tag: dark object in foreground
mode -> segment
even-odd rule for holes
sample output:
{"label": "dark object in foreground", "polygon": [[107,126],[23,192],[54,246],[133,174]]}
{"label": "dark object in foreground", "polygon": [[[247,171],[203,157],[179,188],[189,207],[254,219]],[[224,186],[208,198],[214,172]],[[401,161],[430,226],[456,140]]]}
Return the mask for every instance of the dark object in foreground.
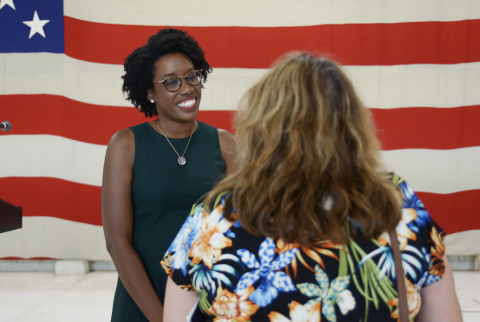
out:
{"label": "dark object in foreground", "polygon": [[5,132],[9,131],[11,128],[12,127],[10,122],[8,121],[4,121],[0,123],[0,129],[1,129]]}
{"label": "dark object in foreground", "polygon": [[22,228],[22,209],[11,204],[1,199],[0,200],[0,233],[2,233],[13,230]]}

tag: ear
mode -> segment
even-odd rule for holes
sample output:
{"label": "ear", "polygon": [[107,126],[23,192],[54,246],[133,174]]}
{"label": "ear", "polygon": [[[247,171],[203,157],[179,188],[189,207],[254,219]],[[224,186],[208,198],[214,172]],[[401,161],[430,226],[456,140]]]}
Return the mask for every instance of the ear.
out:
{"label": "ear", "polygon": [[147,98],[151,103],[155,103],[155,99],[154,99],[152,91],[149,89],[148,88],[147,94]]}

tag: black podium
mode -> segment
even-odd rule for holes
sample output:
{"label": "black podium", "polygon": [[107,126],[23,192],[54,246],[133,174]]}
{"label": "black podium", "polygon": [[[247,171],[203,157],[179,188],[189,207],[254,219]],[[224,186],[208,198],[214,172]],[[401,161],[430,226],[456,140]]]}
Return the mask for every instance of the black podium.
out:
{"label": "black podium", "polygon": [[0,233],[2,233],[13,230],[22,228],[22,209],[11,204],[1,199],[0,200]]}

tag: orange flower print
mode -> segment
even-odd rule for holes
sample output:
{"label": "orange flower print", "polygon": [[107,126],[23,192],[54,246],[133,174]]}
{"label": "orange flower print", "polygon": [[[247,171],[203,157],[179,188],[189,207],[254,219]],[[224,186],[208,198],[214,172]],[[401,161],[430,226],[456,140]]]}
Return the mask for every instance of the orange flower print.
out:
{"label": "orange flower print", "polygon": [[[409,318],[410,321],[414,319],[418,314],[420,310],[421,306],[421,299],[420,294],[418,291],[418,287],[414,286],[410,280],[406,279],[407,300],[408,304]],[[398,306],[391,314],[391,318],[396,319],[400,322],[399,312],[398,305],[398,298],[387,302],[390,306]]]}
{"label": "orange flower print", "polygon": [[163,268],[167,274],[168,276],[172,277],[173,273],[171,266],[173,259],[173,258],[169,252],[167,252],[167,253],[160,263]]}
{"label": "orange flower print", "polygon": [[445,234],[444,232],[439,234],[436,228],[432,226],[432,230],[430,234],[433,244],[431,247],[431,262],[429,270],[429,275],[435,275],[441,277],[444,275],[445,267],[443,259],[445,251],[445,247],[443,239]]}
{"label": "orange flower print", "polygon": [[254,290],[253,286],[246,288],[240,292],[236,293],[232,293],[220,286],[217,290],[217,295],[211,307],[205,313],[216,316],[212,321],[219,322],[246,322],[251,321],[251,316],[258,310],[258,306],[253,301],[249,301],[248,298]]}
{"label": "orange flower print", "polygon": [[234,223],[224,218],[220,220],[223,210],[222,205],[218,205],[210,214],[203,212],[203,216],[200,230],[195,241],[194,241],[190,250],[190,254],[189,256],[193,258],[191,262],[193,264],[197,264],[203,260],[204,265],[211,269],[212,269],[212,264],[218,260],[222,253],[221,249],[232,246],[232,240],[223,234],[230,229]]}
{"label": "orange flower print", "polygon": [[[404,251],[408,243],[408,239],[416,240],[416,234],[408,228],[407,224],[414,220],[417,216],[415,209],[411,208],[403,208],[402,211],[402,217],[397,226],[396,230],[401,251]],[[383,246],[390,244],[390,240],[388,232],[384,232],[379,238],[378,236],[378,242]]]}
{"label": "orange flower print", "polygon": [[320,313],[321,303],[318,302],[308,308],[306,305],[302,305],[296,301],[292,301],[291,304],[288,304],[290,312],[289,313],[290,319],[275,311],[270,312],[268,315],[270,322],[320,322]]}
{"label": "orange flower print", "polygon": [[[282,253],[289,250],[299,248],[308,256],[313,260],[319,264],[324,270],[325,268],[324,263],[322,259],[319,254],[322,254],[333,258],[339,260],[337,255],[326,248],[335,249],[341,249],[345,248],[341,245],[335,244],[327,240],[319,242],[316,242],[314,246],[310,248],[300,245],[296,242],[290,244],[286,243],[279,237],[276,244],[277,248],[274,250],[278,253]],[[296,252],[296,256],[297,257],[292,260],[291,264],[295,278],[297,275],[297,263],[296,258],[309,270],[315,273],[315,270],[306,263],[301,253],[302,252]],[[287,273],[289,273],[287,266]]]}

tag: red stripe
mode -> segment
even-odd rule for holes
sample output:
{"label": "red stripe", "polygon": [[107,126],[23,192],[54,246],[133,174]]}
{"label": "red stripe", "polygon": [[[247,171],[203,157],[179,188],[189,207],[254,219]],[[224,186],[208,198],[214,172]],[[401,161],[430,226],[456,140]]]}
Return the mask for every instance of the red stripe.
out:
{"label": "red stripe", "polygon": [[480,146],[480,137],[478,127],[480,123],[480,105],[475,106],[466,106],[454,108],[431,108],[423,107],[388,109],[371,109],[374,116],[377,128],[377,135],[382,144],[382,150],[407,149],[423,148],[428,149],[451,149],[467,147]]}
{"label": "red stripe", "polygon": [[416,194],[424,204],[431,217],[435,220],[435,222],[449,234],[470,230],[480,229],[480,218],[478,215],[478,210],[480,206],[480,190],[470,190],[447,194],[438,194],[423,192],[417,192]]}
{"label": "red stripe", "polygon": [[[39,216],[52,217],[94,225],[102,225],[101,214],[101,187],[80,184],[59,179],[40,177],[35,178],[29,177],[8,177],[0,179],[0,194],[4,200],[17,206],[23,207],[23,216]],[[433,219],[449,234],[469,230],[480,229],[480,217],[476,216],[476,209],[480,209],[480,190],[471,190],[448,194],[438,194],[422,192],[417,193],[418,197],[422,200]]]}
{"label": "red stripe", "polygon": [[23,208],[23,216],[27,217],[32,216],[38,216],[53,217],[78,222],[96,225],[102,225],[101,210],[101,187],[81,184],[54,178],[38,177],[8,177],[4,178],[0,178],[0,196],[10,203]]}
{"label": "red stripe", "polygon": [[[69,99],[61,96],[45,95],[0,95],[0,114],[3,120],[11,121],[12,128],[7,134],[47,134],[65,137],[75,140],[91,143],[106,145],[113,134],[118,131],[153,119],[144,117],[144,115],[134,108],[93,105]],[[233,111],[200,111],[198,120],[216,127],[232,131],[231,119]],[[0,131],[0,135],[6,135],[7,133]]]}
{"label": "red stripe", "polygon": [[[0,110],[3,119],[8,120],[14,125],[8,134],[50,134],[90,143],[106,145],[114,132],[150,120],[133,108],[92,105],[72,100],[61,96],[43,95],[0,95]],[[378,130],[377,134],[384,150],[421,148],[430,149],[451,149],[476,146],[480,146],[480,135],[478,135],[478,124],[480,124],[480,106],[465,106],[454,108],[424,108],[372,109]],[[197,119],[218,128],[225,129],[233,133],[232,119],[235,111],[200,111]],[[14,105],[17,108],[7,108]],[[0,131],[0,136],[6,133]]]}
{"label": "red stripe", "polygon": [[[321,53],[328,53],[345,65],[386,65],[409,64],[454,64],[480,61],[480,19],[448,22],[427,22],[359,24],[347,24],[292,27],[175,27],[189,32],[201,45],[211,66],[221,68],[267,68],[282,54],[296,50],[306,50]],[[149,38],[164,26],[119,25],[88,22],[65,16],[65,53],[74,58],[87,61],[112,64],[123,64],[124,60],[132,51],[146,43]]]}
{"label": "red stripe", "polygon": [[33,257],[29,258],[15,257],[2,257],[4,258],[0,258],[0,260],[57,260],[56,258],[42,257]]}
{"label": "red stripe", "polygon": [[200,111],[197,118],[198,120],[208,124],[219,129],[224,129],[234,134],[233,120],[236,113],[235,111]]}

